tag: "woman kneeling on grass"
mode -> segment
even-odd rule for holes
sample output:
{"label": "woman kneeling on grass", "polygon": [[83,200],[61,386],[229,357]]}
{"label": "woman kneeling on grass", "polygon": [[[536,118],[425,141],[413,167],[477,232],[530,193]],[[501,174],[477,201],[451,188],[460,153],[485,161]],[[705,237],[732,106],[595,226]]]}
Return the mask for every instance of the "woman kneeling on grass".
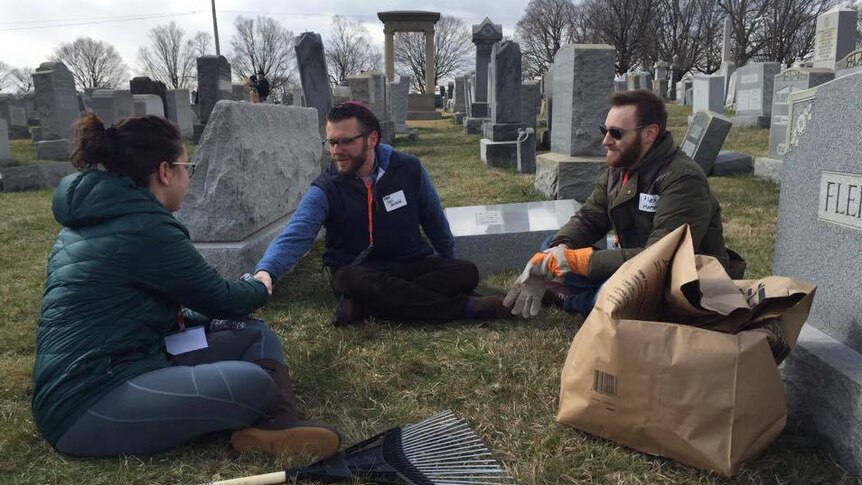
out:
{"label": "woman kneeling on grass", "polygon": [[[326,426],[299,421],[293,387],[277,335],[263,322],[242,317],[264,305],[268,296],[264,284],[249,277],[233,282],[221,278],[191,244],[187,229],[173,217],[186,193],[193,170],[176,125],[155,115],[126,119],[108,130],[96,116],[90,115],[78,122],[76,145],[71,161],[82,171],[64,178],[54,193],[52,208],[55,218],[63,227],[49,256],[36,339],[32,405],[35,421],[42,435],[60,452],[81,456],[109,456],[163,451],[216,430],[234,430],[230,441],[238,451],[257,450],[275,454],[313,453],[325,456],[335,453],[340,445],[339,435]],[[198,320],[206,330],[206,346],[171,358],[166,352],[166,338],[172,343],[195,334],[203,340],[203,329],[192,329],[174,335],[187,317],[189,328]],[[201,315],[240,321],[211,320]]]}

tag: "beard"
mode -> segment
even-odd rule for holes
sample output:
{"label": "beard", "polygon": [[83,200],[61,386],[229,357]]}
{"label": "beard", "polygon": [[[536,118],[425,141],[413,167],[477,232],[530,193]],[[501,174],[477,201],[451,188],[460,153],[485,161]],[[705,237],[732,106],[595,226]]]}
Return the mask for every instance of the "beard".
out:
{"label": "beard", "polygon": [[619,168],[629,167],[638,161],[642,140],[642,136],[641,132],[637,132],[637,137],[633,142],[620,151],[607,150],[606,158],[608,165],[612,167]]}
{"label": "beard", "polygon": [[355,175],[360,168],[367,162],[367,151],[368,145],[367,141],[363,141],[363,148],[359,154],[354,156],[344,154],[332,159],[334,160],[338,174],[347,176]]}

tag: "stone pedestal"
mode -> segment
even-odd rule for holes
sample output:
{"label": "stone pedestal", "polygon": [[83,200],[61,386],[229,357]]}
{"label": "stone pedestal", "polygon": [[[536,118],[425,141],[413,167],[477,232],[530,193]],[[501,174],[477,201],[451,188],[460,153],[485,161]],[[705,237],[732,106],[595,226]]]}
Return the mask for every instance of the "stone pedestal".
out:
{"label": "stone pedestal", "polygon": [[12,192],[28,190],[41,190],[50,189],[56,187],[62,178],[77,171],[70,162],[54,162],[48,163],[32,164],[5,168],[0,171],[0,191],[5,192]]}
{"label": "stone pedestal", "polygon": [[538,155],[536,163],[536,172],[535,189],[546,198],[553,199],[573,199],[581,202],[585,201],[594,188],[599,177],[607,168],[606,157],[592,157],[584,156],[574,157],[552,152]]}
{"label": "stone pedestal", "polygon": [[57,139],[53,140],[46,140],[33,143],[36,153],[36,158],[39,160],[69,161],[71,153],[70,141],[67,139]]}
{"label": "stone pedestal", "polygon": [[435,94],[409,94],[408,101],[408,110],[406,120],[434,120],[441,119],[441,114],[434,108]]}
{"label": "stone pedestal", "polygon": [[769,180],[774,182],[780,184],[781,173],[783,166],[783,160],[764,157],[759,157],[755,159],[754,166],[754,175],[757,177]]}

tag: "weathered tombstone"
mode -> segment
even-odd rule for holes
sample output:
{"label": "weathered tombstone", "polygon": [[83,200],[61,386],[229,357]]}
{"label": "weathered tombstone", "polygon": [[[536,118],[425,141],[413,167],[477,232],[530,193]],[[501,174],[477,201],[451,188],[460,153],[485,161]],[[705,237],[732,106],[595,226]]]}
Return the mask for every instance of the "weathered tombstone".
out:
{"label": "weathered tombstone", "polygon": [[862,285],[856,284],[862,268],[862,255],[859,244],[862,227],[862,142],[859,132],[862,121],[862,73],[854,73],[815,87],[816,95],[791,120],[795,141],[786,153],[782,172],[773,273],[802,279],[817,285],[816,295],[807,321],[783,369],[791,417],[816,431],[846,469],[853,475],[862,475],[862,308]]}
{"label": "weathered tombstone", "polygon": [[858,49],[853,51],[836,63],[836,77],[844,76],[862,70],[862,49]]}
{"label": "weathered tombstone", "polygon": [[779,72],[781,64],[773,62],[751,62],[736,70],[736,101],[735,106],[736,114],[732,119],[734,126],[768,128],[770,124],[770,119],[772,106],[773,84],[776,76]]}
{"label": "weathered tombstone", "polygon": [[653,78],[651,73],[642,71],[636,71],[637,83],[637,89],[641,89],[650,90],[652,89]]}
{"label": "weathered tombstone", "polygon": [[531,128],[535,131],[537,124],[537,117],[540,101],[539,88],[539,84],[535,82],[529,82],[521,85],[521,111],[520,120],[526,127]]}
{"label": "weathered tombstone", "polygon": [[543,133],[540,145],[544,150],[550,150],[551,144],[551,137],[553,126],[553,85],[554,81],[553,72],[553,64],[550,64],[547,71],[543,77],[544,94],[547,128]]}
{"label": "weathered tombstone", "polygon": [[678,102],[684,105],[691,105],[690,100],[686,100],[686,90],[692,89],[693,83],[691,78],[685,78],[676,83],[676,89],[677,93],[676,98]]}
{"label": "weathered tombstone", "polygon": [[65,160],[69,158],[70,148],[69,141],[74,134],[73,124],[80,118],[80,114],[73,76],[62,62],[47,62],[41,64],[33,74],[35,97],[35,107],[40,120],[40,141],[33,143],[39,160]]}
{"label": "weathered tombstone", "polygon": [[694,114],[679,148],[700,166],[706,175],[710,174],[716,159],[731,128],[731,121],[723,115],[709,111],[699,111]]}
{"label": "weathered tombstone", "polygon": [[[352,100],[352,95],[351,90],[349,86],[333,86],[332,97],[333,106]],[[325,131],[325,115],[323,125]]]}
{"label": "weathered tombstone", "polygon": [[692,86],[693,92],[691,105],[694,112],[706,110],[721,114],[724,112],[724,78],[718,76],[696,75],[692,77]]}
{"label": "weathered tombstone", "polygon": [[625,73],[625,79],[627,90],[634,90],[639,88],[638,83],[639,83],[639,79],[635,73],[630,71]]}
{"label": "weathered tombstone", "polygon": [[388,82],[384,73],[376,72],[366,72],[356,76],[348,77],[346,80],[350,87],[352,100],[361,102],[369,107],[380,121],[383,132],[381,141],[385,143],[391,143],[394,138],[394,125],[389,119],[387,93]]}
{"label": "weathered tombstone", "polygon": [[716,156],[710,176],[723,177],[752,173],[754,169],[754,162],[751,156],[744,153],[733,151],[727,151],[723,150]]}
{"label": "weathered tombstone", "polygon": [[177,89],[175,90],[168,90],[166,94],[167,108],[167,118],[177,124],[183,138],[190,139],[193,135],[193,118],[189,98],[189,93],[187,89]]}
{"label": "weathered tombstone", "polygon": [[460,76],[455,78],[454,91],[455,89],[454,98],[453,119],[457,124],[462,124],[466,113],[465,92],[466,94],[466,76]]}
{"label": "weathered tombstone", "polygon": [[162,112],[167,112],[166,87],[164,83],[160,81],[154,81],[147,77],[136,77],[130,80],[130,91],[133,96],[138,94],[142,95],[149,94],[157,95],[162,103]]}
{"label": "weathered tombstone", "polygon": [[[484,137],[480,141],[480,159],[492,167],[515,168],[519,166],[519,160],[530,154],[522,148],[528,136],[525,132],[525,126],[522,122],[521,52],[518,43],[511,41],[501,41],[493,46],[490,65],[488,95],[491,119],[484,124]],[[527,161],[520,164],[527,170],[532,164]],[[533,147],[533,157],[535,154],[535,147]]]}
{"label": "weathered tombstone", "polygon": [[193,241],[205,259],[225,277],[234,278],[252,269],[272,239],[278,235],[290,218],[304,192],[318,172],[322,148],[316,112],[312,109],[278,105],[220,101],[213,109],[195,155],[197,167],[186,197],[177,217],[189,230]]}
{"label": "weathered tombstone", "polygon": [[614,83],[614,88],[615,92],[623,92],[628,90],[628,82],[625,80],[615,80]]}
{"label": "weathered tombstone", "polygon": [[399,75],[397,81],[390,83],[389,88],[390,104],[390,118],[394,125],[395,133],[405,134],[409,132],[409,128],[406,122],[407,118],[408,103],[410,80],[410,76]]}
{"label": "weathered tombstone", "polygon": [[[834,78],[834,73],[826,69],[790,68],[776,75],[773,90],[769,145],[769,158],[759,157],[755,162],[755,174],[769,174],[780,171],[780,163],[784,156],[787,135],[789,106],[788,101],[790,94],[817,86]],[[757,167],[765,164],[770,165],[769,169]]]}
{"label": "weathered tombstone", "polygon": [[107,126],[114,125],[122,119],[136,115],[134,114],[133,96],[129,90],[119,90],[97,89],[91,95],[91,102],[95,113],[103,122]]}
{"label": "weathered tombstone", "polygon": [[[333,106],[333,95],[330,91],[329,79],[323,43],[319,34],[312,32],[304,32],[295,39],[295,51],[301,83],[307,106],[317,109],[319,130],[323,139],[325,137],[326,116]],[[350,100],[350,93],[345,97]]]}
{"label": "weathered tombstone", "polygon": [[602,145],[602,137],[597,127],[604,122],[609,108],[607,98],[613,90],[614,66],[616,55],[614,48],[608,45],[572,44],[561,47],[554,58],[554,92],[553,130],[551,136],[551,152],[538,155],[535,187],[537,191],[550,199],[574,199],[583,202],[592,190],[599,175],[606,167],[606,152]]}
{"label": "weathered tombstone", "polygon": [[665,61],[660,60],[654,64],[655,77],[651,87],[653,92],[663,99],[667,99],[668,83],[668,74],[670,65]]}
{"label": "weathered tombstone", "polygon": [[522,270],[524,261],[528,260],[546,238],[550,237],[579,210],[580,204],[573,200],[556,200],[550,201],[446,208],[445,213],[455,240],[455,257],[474,262],[477,266],[482,277],[496,272]]}
{"label": "weathered tombstone", "polygon": [[305,103],[302,87],[298,87],[291,90],[291,106],[304,107]]}
{"label": "weathered tombstone", "polygon": [[0,189],[4,192],[13,192],[29,190],[43,190],[56,187],[62,178],[78,170],[69,162],[48,162],[0,168]]}
{"label": "weathered tombstone", "polygon": [[153,94],[132,94],[133,107],[135,116],[155,115],[156,116],[165,117],[164,106],[160,97]]}
{"label": "weathered tombstone", "polygon": [[822,68],[836,70],[836,62],[843,58],[856,47],[857,11],[837,6],[832,9],[818,16],[816,22],[815,43],[813,63],[813,68]]}
{"label": "weathered tombstone", "polygon": [[242,84],[235,84],[235,83],[231,85],[231,100],[236,101],[250,101],[250,89],[248,85]]}
{"label": "weathered tombstone", "polygon": [[11,152],[8,129],[6,120],[0,118],[0,167],[14,164],[14,160],[12,159]]}
{"label": "weathered tombstone", "polygon": [[692,82],[692,87],[686,88],[684,95],[684,105],[691,106],[693,105],[693,84]]}
{"label": "weathered tombstone", "polygon": [[465,121],[465,134],[480,134],[482,125],[490,116],[488,105],[488,94],[489,76],[488,72],[493,44],[502,40],[502,26],[494,23],[486,17],[481,24],[472,26],[472,40],[476,47],[476,62],[475,77],[472,87],[472,98],[468,99],[471,104],[469,117]]}
{"label": "weathered tombstone", "polygon": [[13,96],[0,94],[0,119],[7,121],[8,130],[10,139],[26,139],[31,137],[27,124],[26,111],[22,101],[17,99]]}
{"label": "weathered tombstone", "polygon": [[231,72],[231,66],[225,57],[208,55],[197,58],[198,83],[197,102],[196,102],[198,118],[202,124],[207,123],[210,114],[216,103],[220,100],[230,100],[232,95]]}

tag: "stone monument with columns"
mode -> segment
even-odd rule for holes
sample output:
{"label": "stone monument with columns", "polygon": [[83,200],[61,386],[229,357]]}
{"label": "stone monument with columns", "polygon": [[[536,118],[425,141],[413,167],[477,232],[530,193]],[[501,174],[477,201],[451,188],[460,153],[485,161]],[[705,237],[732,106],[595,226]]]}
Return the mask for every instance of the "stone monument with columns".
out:
{"label": "stone monument with columns", "polygon": [[440,115],[435,109],[434,103],[435,97],[435,53],[434,30],[435,24],[440,18],[440,12],[416,11],[389,11],[385,12],[378,12],[378,17],[384,24],[385,43],[384,48],[384,66],[387,81],[391,83],[395,80],[394,58],[394,33],[399,32],[424,32],[426,41],[425,56],[425,65],[432,68],[425,68],[425,93],[417,94],[410,94],[408,101],[408,110],[407,119],[440,119]]}
{"label": "stone monument with columns", "polygon": [[502,26],[494,23],[486,18],[481,24],[472,26],[472,39],[476,47],[476,59],[475,80],[471,99],[466,100],[471,105],[464,125],[466,134],[482,134],[482,123],[490,119],[488,103],[488,74],[491,55],[493,45],[502,39]]}

